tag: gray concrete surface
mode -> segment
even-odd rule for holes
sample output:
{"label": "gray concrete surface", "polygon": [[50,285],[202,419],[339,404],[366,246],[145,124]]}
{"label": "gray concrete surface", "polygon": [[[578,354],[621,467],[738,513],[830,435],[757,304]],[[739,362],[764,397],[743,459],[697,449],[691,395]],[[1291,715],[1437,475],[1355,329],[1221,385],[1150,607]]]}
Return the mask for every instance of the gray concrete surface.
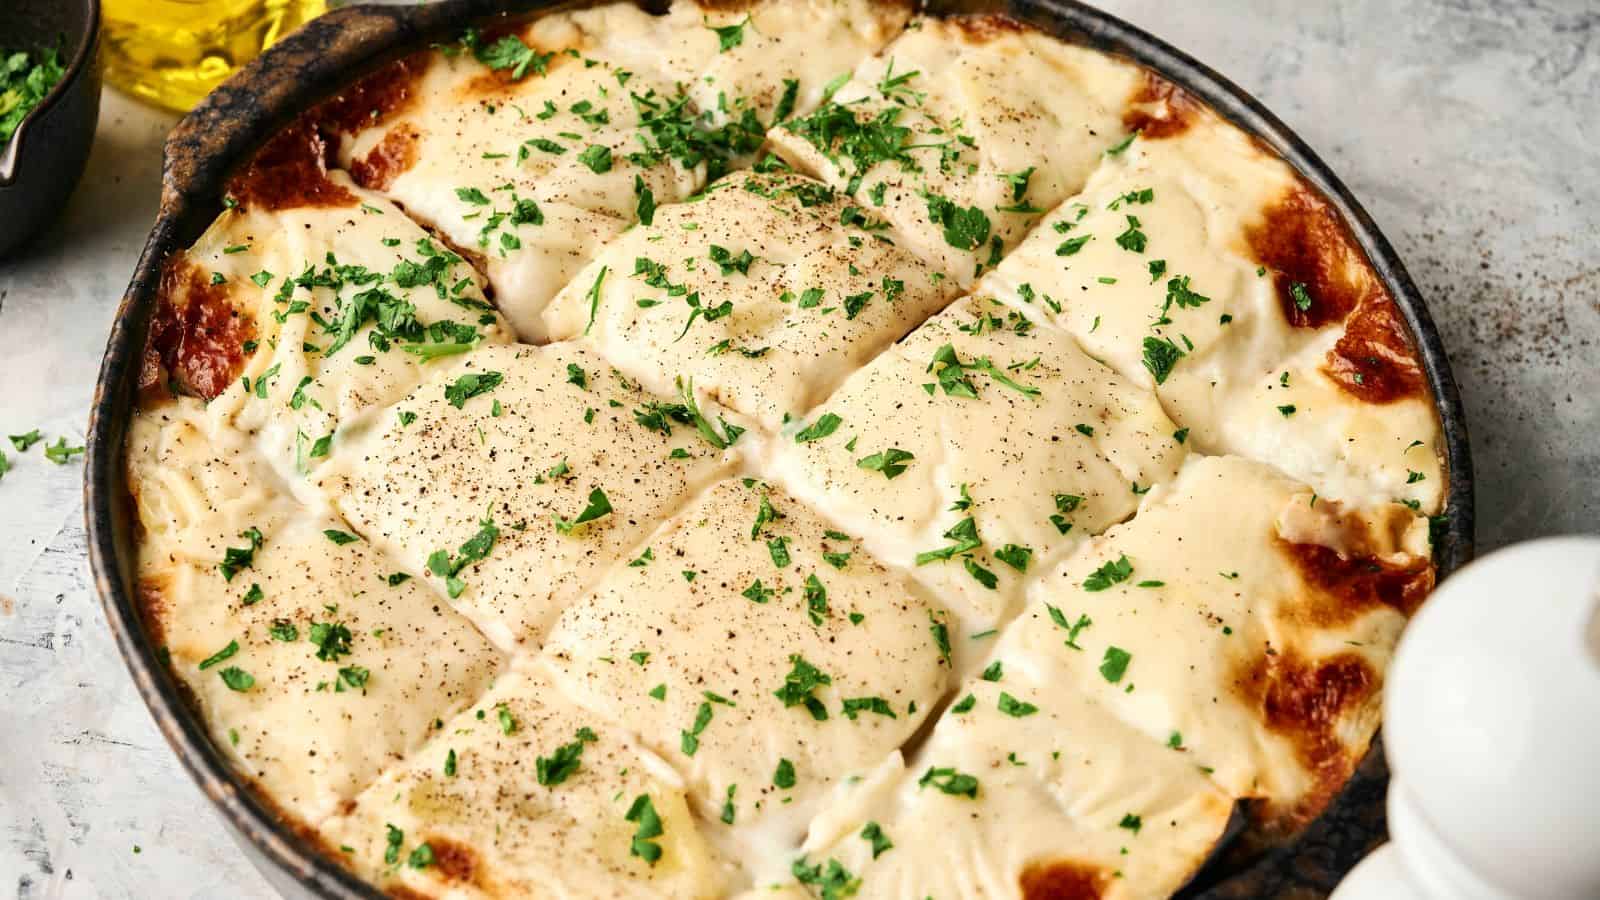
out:
{"label": "gray concrete surface", "polygon": [[[1538,535],[1594,530],[1600,489],[1600,151],[1600,6],[1584,0],[1342,0],[1335,2],[1104,0],[1103,5],[1191,52],[1266,101],[1339,171],[1400,249],[1439,322],[1465,397],[1477,460],[1480,549]],[[126,677],[90,587],[84,556],[78,464],[51,466],[34,450],[0,481],[0,897],[256,898],[270,896],[160,737]],[[0,435],[39,427],[78,442],[110,318],[157,204],[160,140],[172,120],[109,93],[88,174],[60,220],[24,259],[0,264]]]}

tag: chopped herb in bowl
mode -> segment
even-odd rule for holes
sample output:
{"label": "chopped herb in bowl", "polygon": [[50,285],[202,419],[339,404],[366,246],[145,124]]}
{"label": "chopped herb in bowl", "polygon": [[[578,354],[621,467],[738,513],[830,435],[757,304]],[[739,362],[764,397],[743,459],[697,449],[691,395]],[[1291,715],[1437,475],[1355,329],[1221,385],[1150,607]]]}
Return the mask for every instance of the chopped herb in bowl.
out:
{"label": "chopped herb in bowl", "polygon": [[0,148],[9,141],[23,120],[49,93],[66,73],[59,49],[46,52],[32,53],[25,51],[0,50]]}

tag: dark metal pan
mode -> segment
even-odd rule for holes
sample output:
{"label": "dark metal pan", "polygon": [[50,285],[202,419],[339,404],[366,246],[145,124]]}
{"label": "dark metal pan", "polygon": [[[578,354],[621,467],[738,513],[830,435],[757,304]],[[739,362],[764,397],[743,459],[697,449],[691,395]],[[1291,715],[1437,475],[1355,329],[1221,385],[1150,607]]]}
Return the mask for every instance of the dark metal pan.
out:
{"label": "dark metal pan", "polygon": [[[275,887],[287,897],[378,898],[379,893],[318,854],[307,840],[279,820],[229,765],[163,664],[140,622],[133,582],[134,546],[123,464],[124,438],[135,404],[142,353],[165,258],[194,241],[221,210],[223,183],[230,171],[295,116],[365,72],[439,37],[452,37],[463,26],[496,16],[534,13],[564,6],[551,0],[450,0],[429,6],[347,7],[314,21],[238,73],[181,122],[166,143],[161,209],[113,324],[93,404],[87,444],[86,511],[92,568],[111,628],[134,679],[162,731],[193,778],[218,807],[242,847]],[[1473,555],[1473,479],[1464,413],[1440,338],[1416,287],[1392,247],[1351,193],[1306,144],[1260,103],[1210,68],[1126,22],[1071,0],[930,0],[930,13],[1003,12],[1062,38],[1133,59],[1190,92],[1282,156],[1336,208],[1398,306],[1424,368],[1442,427],[1449,490],[1435,557],[1441,578],[1464,565]],[[1240,862],[1222,852],[1183,893],[1194,898],[1324,897],[1356,861],[1385,836],[1384,797],[1388,772],[1376,741],[1352,779],[1319,819],[1291,845]]]}

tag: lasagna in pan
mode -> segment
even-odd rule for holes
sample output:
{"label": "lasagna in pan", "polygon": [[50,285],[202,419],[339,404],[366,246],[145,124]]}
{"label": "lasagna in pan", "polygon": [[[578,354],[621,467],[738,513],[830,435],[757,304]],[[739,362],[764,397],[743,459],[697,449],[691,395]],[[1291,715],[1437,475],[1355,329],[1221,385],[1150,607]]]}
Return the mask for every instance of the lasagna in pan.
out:
{"label": "lasagna in pan", "polygon": [[679,0],[663,16],[615,3],[467,32],[375,71],[282,131],[231,179],[224,210],[200,239],[168,261],[126,460],[140,527],[138,579],[147,630],[244,781],[337,862],[395,897],[1144,898],[1177,892],[1224,843],[1260,847],[1291,840],[1338,793],[1376,732],[1383,673],[1402,626],[1433,585],[1429,524],[1444,500],[1438,428],[1419,364],[1391,299],[1330,205],[1281,160],[1176,87],[1135,65],[995,17],[931,18],[880,0],[700,4]]}

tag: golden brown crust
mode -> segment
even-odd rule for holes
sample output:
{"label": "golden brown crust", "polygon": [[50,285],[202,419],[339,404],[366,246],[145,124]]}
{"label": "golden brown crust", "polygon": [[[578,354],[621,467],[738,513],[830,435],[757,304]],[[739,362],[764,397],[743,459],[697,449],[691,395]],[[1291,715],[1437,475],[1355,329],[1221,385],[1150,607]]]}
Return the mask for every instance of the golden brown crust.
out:
{"label": "golden brown crust", "polygon": [[180,391],[209,400],[219,395],[238,377],[247,356],[243,345],[256,336],[255,322],[249,312],[237,305],[227,284],[213,284],[209,276],[183,254],[170,258],[164,267],[156,310],[149,329],[141,370],[140,393],[147,403],[159,403],[170,396],[169,385],[176,386]]}
{"label": "golden brown crust", "polygon": [[350,132],[381,124],[414,105],[416,97],[415,87],[427,71],[433,57],[432,51],[424,50],[405,56],[365,76],[313,110],[311,115],[322,128]]}
{"label": "golden brown crust", "polygon": [[412,167],[417,161],[417,145],[420,135],[414,126],[403,122],[386,133],[382,140],[363,157],[352,162],[349,170],[352,178],[359,186],[382,192],[391,186],[395,178]]}
{"label": "golden brown crust", "polygon": [[1328,355],[1323,371],[1349,394],[1365,402],[1383,404],[1424,394],[1422,371],[1391,296],[1377,278],[1344,222],[1326,200],[1303,181],[1265,211],[1262,220],[1248,231],[1247,240],[1254,259],[1270,272],[1284,318],[1294,327],[1315,328],[1344,323],[1346,331]]}
{"label": "golden brown crust", "polygon": [[1027,25],[1003,13],[984,13],[951,16],[940,21],[960,31],[965,39],[973,43],[984,43],[1006,35],[1023,33],[1032,29]]}
{"label": "golden brown crust", "polygon": [[1045,862],[1035,862],[1028,864],[1019,877],[1019,887],[1024,900],[1100,900],[1111,877],[1102,869],[1073,860],[1064,858]]}
{"label": "golden brown crust", "polygon": [[1255,832],[1268,843],[1290,837],[1317,817],[1348,779],[1365,750],[1365,746],[1348,746],[1338,732],[1342,719],[1352,711],[1374,701],[1381,688],[1381,676],[1365,658],[1352,652],[1311,661],[1293,648],[1270,649],[1240,669],[1234,680],[1233,691],[1257,712],[1266,728],[1289,742],[1301,764],[1311,776],[1312,786],[1300,793],[1292,807],[1280,808],[1264,804],[1254,808]]}
{"label": "golden brown crust", "polygon": [[310,117],[304,116],[271,140],[238,172],[231,177],[226,186],[226,195],[244,207],[264,211],[309,207],[332,207],[355,206],[358,201],[354,194],[328,178],[328,145]]}
{"label": "golden brown crust", "polygon": [[1434,569],[1430,560],[1420,557],[1408,557],[1398,563],[1371,555],[1347,555],[1318,544],[1280,542],[1280,548],[1314,592],[1303,610],[1304,617],[1317,627],[1332,627],[1347,624],[1374,608],[1389,607],[1409,617],[1420,605],[1434,585]]}
{"label": "golden brown crust", "polygon": [[1207,112],[1203,104],[1191,94],[1169,81],[1152,72],[1144,71],[1140,82],[1123,116],[1124,127],[1129,131],[1139,132],[1141,139],[1158,139],[1174,137],[1185,132]]}
{"label": "golden brown crust", "polygon": [[1346,331],[1328,354],[1322,370],[1348,393],[1368,403],[1383,404],[1426,395],[1424,373],[1408,338],[1397,308],[1386,292],[1380,290],[1363,303],[1346,322]]}

